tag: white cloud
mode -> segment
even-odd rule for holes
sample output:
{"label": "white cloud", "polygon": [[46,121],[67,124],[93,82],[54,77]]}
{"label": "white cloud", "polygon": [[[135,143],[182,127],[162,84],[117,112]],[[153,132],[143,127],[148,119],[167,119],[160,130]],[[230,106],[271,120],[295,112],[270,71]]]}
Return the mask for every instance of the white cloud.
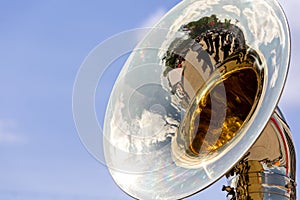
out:
{"label": "white cloud", "polygon": [[0,119],[0,144],[10,144],[8,145],[15,144],[21,144],[26,142],[26,140],[24,136],[20,134],[15,131],[17,126],[15,122],[11,120],[6,120]]}
{"label": "white cloud", "polygon": [[298,0],[291,0],[287,1],[285,0],[281,0],[279,1],[282,6],[283,9],[288,19],[291,29],[300,30],[300,23],[298,23],[300,16],[299,8],[300,6],[300,1]]}
{"label": "white cloud", "polygon": [[162,8],[157,9],[152,15],[151,15],[142,22],[140,27],[153,27],[160,19],[166,12],[166,10]]}
{"label": "white cloud", "polygon": [[167,11],[162,8],[159,8],[149,16],[147,17],[143,20],[142,21],[138,27],[140,29],[136,30],[136,35],[135,35],[137,42],[139,42],[146,36],[149,31],[161,18],[166,12]]}

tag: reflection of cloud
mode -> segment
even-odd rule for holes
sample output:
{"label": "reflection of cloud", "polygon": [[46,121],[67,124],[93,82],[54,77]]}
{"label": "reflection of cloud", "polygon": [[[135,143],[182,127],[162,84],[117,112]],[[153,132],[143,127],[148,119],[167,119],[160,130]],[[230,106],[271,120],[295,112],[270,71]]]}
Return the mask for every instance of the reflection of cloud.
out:
{"label": "reflection of cloud", "polygon": [[238,16],[240,16],[240,12],[241,12],[239,8],[234,5],[226,5],[222,8],[224,8],[224,10],[226,10],[230,12],[234,13]]}
{"label": "reflection of cloud", "polygon": [[161,141],[163,143],[167,140],[167,136],[175,132],[175,127],[168,123],[168,119],[164,119],[164,117],[159,114],[144,109],[140,118],[135,118],[127,120],[124,112],[122,112],[123,108],[127,106],[123,101],[124,101],[121,94],[121,98],[115,103],[114,112],[110,122],[110,127],[109,140],[112,145],[126,152],[131,152],[142,153],[149,152],[149,149],[153,146],[159,145]]}
{"label": "reflection of cloud", "polygon": [[[277,15],[271,6],[266,2],[261,1],[263,2],[253,4],[253,8],[245,8],[242,12],[247,19],[247,23],[249,27],[248,29],[252,34],[254,38],[254,42],[260,42],[255,46],[259,46],[261,41],[262,41],[266,44],[270,43],[274,40],[273,39],[278,37],[280,38],[283,32],[284,28],[282,24],[281,24]],[[284,41],[280,41],[281,43]],[[259,20],[262,19],[264,20]]]}
{"label": "reflection of cloud", "polygon": [[[123,180],[128,182],[128,177],[125,175],[123,176],[116,172],[119,170],[128,172],[142,172],[156,170],[162,167],[164,167],[161,163],[172,162],[161,157],[167,152],[169,152],[168,145],[170,142],[170,137],[174,134],[177,129],[176,124],[165,115],[165,112],[156,112],[155,106],[157,106],[157,104],[150,106],[150,110],[143,108],[143,105],[135,104],[137,113],[131,113],[131,115],[127,112],[129,106],[128,95],[121,93],[109,107],[108,109],[111,110],[112,115],[107,118],[106,119],[104,131],[104,149],[107,167],[115,170],[110,173],[116,178],[118,183],[122,184]],[[134,181],[134,176],[131,175],[131,181]],[[128,93],[128,90],[123,92]],[[153,163],[150,165],[146,163]],[[127,184],[123,186],[126,187]]]}
{"label": "reflection of cloud", "polygon": [[13,130],[16,128],[16,124],[12,121],[8,120],[0,120],[0,144],[18,144],[23,143],[25,142],[25,138],[19,134],[18,134]]}

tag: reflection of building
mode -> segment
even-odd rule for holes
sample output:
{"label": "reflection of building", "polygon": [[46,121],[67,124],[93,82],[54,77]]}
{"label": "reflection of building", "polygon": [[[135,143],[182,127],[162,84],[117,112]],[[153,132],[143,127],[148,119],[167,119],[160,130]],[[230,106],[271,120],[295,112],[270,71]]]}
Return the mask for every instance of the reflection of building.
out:
{"label": "reflection of building", "polygon": [[175,94],[178,98],[182,99],[186,96],[185,95],[182,85],[182,80],[183,68],[178,68],[173,70],[172,70],[168,73],[167,77],[169,82],[169,84],[172,90],[171,89],[172,94]]}
{"label": "reflection of building", "polygon": [[169,72],[168,75],[168,80],[171,87],[173,88],[176,84],[181,82],[182,76],[183,68],[178,68],[176,69],[175,69]]}
{"label": "reflection of building", "polygon": [[[184,72],[183,85],[184,89],[190,98],[193,98],[198,90],[201,88],[207,79],[209,75],[210,71],[208,66],[209,66],[211,62],[209,57],[207,55],[206,51],[200,50],[201,52],[199,55],[199,49],[191,48],[186,55],[185,59],[186,59],[184,70]],[[201,45],[197,44],[193,46],[198,46],[202,49]],[[209,60],[206,60],[202,58],[207,56]]]}

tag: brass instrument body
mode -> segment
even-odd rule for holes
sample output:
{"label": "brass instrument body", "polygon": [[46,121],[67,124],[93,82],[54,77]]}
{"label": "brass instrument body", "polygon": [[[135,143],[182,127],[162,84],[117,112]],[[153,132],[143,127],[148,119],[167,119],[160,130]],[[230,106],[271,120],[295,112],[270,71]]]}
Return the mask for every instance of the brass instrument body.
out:
{"label": "brass instrument body", "polygon": [[226,176],[230,186],[223,186],[223,190],[227,190],[228,194],[227,195],[229,200],[243,200],[250,199],[257,200],[274,199],[287,200],[289,199],[296,200],[296,188],[295,177],[296,162],[295,149],[290,130],[283,117],[280,111],[277,109],[269,121],[263,132],[258,139],[243,158]]}
{"label": "brass instrument body", "polygon": [[[139,199],[180,199],[201,191],[226,174],[232,184],[224,188],[229,194],[230,198],[245,199],[257,199],[252,195],[258,192],[262,199],[268,199],[267,195],[273,194],[273,188],[278,188],[286,198],[295,199],[295,163],[292,156],[285,167],[281,165],[284,159],[280,157],[286,153],[294,155],[294,148],[287,127],[275,109],[285,82],[289,64],[290,46],[289,29],[283,12],[277,2],[272,0],[185,0],[174,8],[149,32],[132,53],[122,70],[112,92],[105,117],[103,144],[106,163],[111,174],[117,184],[129,195]],[[255,145],[270,119],[274,119],[280,125],[271,133],[277,137],[280,152],[277,157],[254,159],[252,155],[260,151],[252,151]],[[264,167],[279,161],[281,167],[288,169],[290,173],[282,174],[274,186],[268,180],[277,179],[269,175],[280,169],[274,166]],[[249,173],[244,173],[244,168],[250,166],[250,170],[259,168],[260,172],[253,170],[254,178],[248,178]],[[289,149],[282,149],[282,143],[288,143]],[[284,139],[278,136],[278,132],[285,132]],[[245,180],[251,180],[251,186],[245,184]]]}

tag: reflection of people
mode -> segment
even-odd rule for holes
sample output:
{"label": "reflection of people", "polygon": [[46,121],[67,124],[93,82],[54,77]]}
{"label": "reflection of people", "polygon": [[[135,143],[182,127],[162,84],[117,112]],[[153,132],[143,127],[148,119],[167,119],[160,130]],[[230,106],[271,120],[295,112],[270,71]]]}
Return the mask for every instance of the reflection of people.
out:
{"label": "reflection of people", "polygon": [[234,42],[233,50],[236,51],[239,49],[240,44],[238,38],[236,38],[235,37]]}
{"label": "reflection of people", "polygon": [[[202,68],[202,69],[205,73],[207,67],[209,67],[211,73],[214,69],[213,68],[213,63],[212,65],[211,59],[209,55],[206,50],[203,49],[202,45],[201,45],[197,43],[196,46],[197,44],[197,53],[198,53],[197,58],[197,59],[200,64],[202,60],[203,61]],[[194,48],[192,49],[196,49],[196,48]]]}
{"label": "reflection of people", "polygon": [[214,48],[212,36],[212,32],[209,32],[207,35],[210,47],[210,49],[209,53],[212,54],[214,53]]}
{"label": "reflection of people", "polygon": [[215,58],[214,58],[217,64],[219,61],[219,54],[220,40],[219,34],[217,34],[219,33],[215,34],[214,41],[214,45],[216,52]]}
{"label": "reflection of people", "polygon": [[[248,47],[245,43],[245,39],[242,30],[237,26],[230,23],[230,19],[225,20],[225,22],[221,22],[216,16],[212,15],[213,16],[200,18],[198,21],[194,21],[182,26],[180,30],[186,32],[185,36],[189,36],[188,38],[184,37],[177,38],[172,42],[166,55],[163,59],[167,67],[164,72],[165,77],[171,71],[178,68],[185,68],[187,65],[183,62],[187,55],[192,56],[192,59],[196,57],[199,64],[198,67],[202,68],[203,73],[208,72],[208,76],[217,68],[222,65],[223,62],[234,61],[238,64],[240,64],[250,57],[251,57],[247,51]],[[210,24],[212,21],[215,23]]]}
{"label": "reflection of people", "polygon": [[242,62],[243,54],[241,53],[239,53],[236,60],[236,64],[241,64]]}
{"label": "reflection of people", "polygon": [[208,51],[209,53],[210,49],[210,44],[207,36],[204,36],[203,38],[205,43],[207,47],[206,51]]}
{"label": "reflection of people", "polygon": [[223,73],[226,73],[227,71],[227,67],[228,66],[224,65]]}
{"label": "reflection of people", "polygon": [[233,187],[223,185],[222,190],[223,191],[224,191],[228,192],[226,196],[226,197],[230,197],[231,196],[230,200],[236,200],[236,194],[234,190],[234,188],[231,188]]}
{"label": "reflection of people", "polygon": [[223,51],[223,46],[224,46],[227,34],[222,28],[221,35],[220,33],[221,37],[221,48]]}
{"label": "reflection of people", "polygon": [[223,57],[224,61],[229,55],[229,54],[231,47],[231,43],[228,42],[230,41],[226,41],[224,46],[223,47],[223,52],[224,52]]}

